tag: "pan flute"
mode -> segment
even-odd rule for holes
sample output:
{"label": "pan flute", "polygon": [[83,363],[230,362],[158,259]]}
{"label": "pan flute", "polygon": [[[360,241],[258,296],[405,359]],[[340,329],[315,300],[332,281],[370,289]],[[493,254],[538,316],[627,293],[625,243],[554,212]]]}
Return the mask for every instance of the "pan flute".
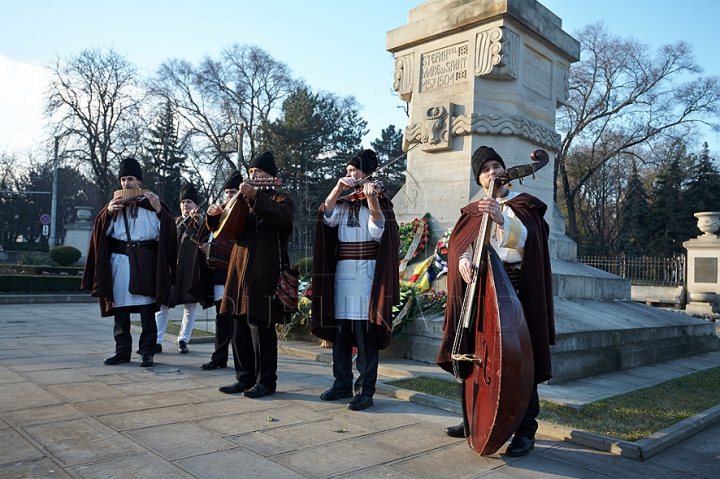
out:
{"label": "pan flute", "polygon": [[149,190],[145,189],[141,189],[138,188],[134,189],[126,189],[116,190],[113,195],[113,198],[122,198],[123,203],[135,199],[145,196],[143,195]]}

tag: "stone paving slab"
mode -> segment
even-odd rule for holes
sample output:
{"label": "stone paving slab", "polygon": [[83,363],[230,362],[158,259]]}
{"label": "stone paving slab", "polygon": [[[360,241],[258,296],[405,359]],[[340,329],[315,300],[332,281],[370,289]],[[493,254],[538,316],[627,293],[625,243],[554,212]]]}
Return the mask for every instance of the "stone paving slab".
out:
{"label": "stone paving slab", "polygon": [[177,465],[190,473],[195,477],[207,479],[226,479],[230,477],[259,477],[265,479],[284,479],[294,477],[303,477],[296,471],[279,464],[275,461],[252,452],[239,449],[234,449],[207,454],[201,456],[175,461]]}
{"label": "stone paving slab", "polygon": [[187,473],[180,468],[152,453],[144,453],[110,460],[87,465],[75,466],[71,470],[82,478],[92,479],[96,478],[111,479],[144,478],[163,479],[191,478],[196,477]]}
{"label": "stone paving slab", "polygon": [[34,440],[65,465],[71,466],[124,456],[130,453],[144,452],[144,448],[138,444],[92,418],[84,418],[76,420],[50,423],[23,428]]}
{"label": "stone paving slab", "polygon": [[194,424],[184,423],[173,423],[125,431],[124,434],[131,439],[171,461],[184,458],[206,454],[217,451],[235,448],[236,444]]}
{"label": "stone paving slab", "polygon": [[0,443],[3,447],[0,447],[0,464],[8,464],[18,462],[27,461],[44,457],[43,453],[37,449],[34,445],[12,428],[0,430]]}
{"label": "stone paving slab", "polygon": [[25,427],[55,422],[66,421],[84,418],[85,414],[69,404],[56,405],[41,407],[35,407],[27,409],[23,409],[4,413],[4,415],[14,426],[21,427]]}
{"label": "stone paving slab", "polygon": [[46,479],[50,477],[63,479],[77,476],[72,476],[65,472],[61,466],[49,459],[41,459],[36,461],[26,461],[0,466],[0,477],[31,479]]}
{"label": "stone paving slab", "polygon": [[100,415],[148,409],[186,404],[202,400],[201,397],[185,391],[178,392],[158,393],[132,397],[129,396],[120,398],[96,400],[79,403],[76,406],[91,415]]}
{"label": "stone paving slab", "polygon": [[313,448],[314,460],[309,462],[307,455],[299,451],[273,456],[273,460],[308,477],[317,478],[326,478],[350,472],[358,467],[370,467],[399,459],[400,455],[374,445],[371,438],[362,437],[355,440],[321,445]]}
{"label": "stone paving slab", "polygon": [[121,413],[99,416],[97,419],[105,424],[118,431],[162,425],[192,421],[209,417],[212,413],[208,413],[192,405],[183,404],[181,405],[173,406]]}

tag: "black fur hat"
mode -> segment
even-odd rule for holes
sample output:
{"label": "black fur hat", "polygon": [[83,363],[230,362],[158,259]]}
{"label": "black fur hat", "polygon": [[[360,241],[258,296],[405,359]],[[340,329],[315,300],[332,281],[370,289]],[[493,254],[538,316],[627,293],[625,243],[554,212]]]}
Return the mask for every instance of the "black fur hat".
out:
{"label": "black fur hat", "polygon": [[228,178],[223,185],[223,190],[232,189],[239,189],[243,179],[239,171],[235,170]]}
{"label": "black fur hat", "polygon": [[128,157],[122,160],[120,166],[118,174],[118,179],[127,176],[133,176],[142,182],[142,170],[141,166],[138,161],[133,158]]}
{"label": "black fur hat", "polygon": [[181,202],[184,200],[191,200],[197,204],[199,203],[198,198],[198,194],[196,189],[193,184],[189,183],[184,183],[180,189],[179,201]]}
{"label": "black fur hat", "polygon": [[351,157],[347,164],[348,165],[359,169],[368,175],[377,169],[378,163],[377,155],[373,149],[365,149]]}
{"label": "black fur hat", "polygon": [[486,146],[479,146],[472,155],[471,163],[477,184],[480,184],[479,177],[484,163],[490,160],[495,160],[499,162],[505,170],[506,168],[505,163],[498,153],[493,148]]}
{"label": "black fur hat", "polygon": [[258,168],[274,177],[277,176],[277,168],[275,164],[275,159],[273,153],[269,151],[267,151],[255,157],[249,162],[249,168]]}

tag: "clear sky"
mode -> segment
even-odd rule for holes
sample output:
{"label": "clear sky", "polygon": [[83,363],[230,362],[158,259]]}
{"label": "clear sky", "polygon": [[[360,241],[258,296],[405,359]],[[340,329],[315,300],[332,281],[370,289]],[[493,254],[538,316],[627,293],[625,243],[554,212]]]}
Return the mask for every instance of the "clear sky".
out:
{"label": "clear sky", "polygon": [[[277,59],[284,62],[314,89],[355,96],[363,106],[362,114],[371,130],[365,141],[365,146],[390,124],[403,128],[407,122],[396,94],[391,90],[394,68],[393,56],[385,50],[386,31],[406,24],[408,10],[421,3],[417,0],[199,0],[0,0],[0,149],[17,150],[27,148],[43,138],[42,97],[47,78],[42,68],[56,55],[65,56],[78,53],[84,48],[112,46],[149,75],[164,59],[176,57],[196,62],[206,55],[217,57],[223,48],[233,43],[258,45]],[[654,47],[684,39],[695,47],[696,57],[707,74],[720,75],[720,28],[720,0],[686,0],[682,2],[666,0],[541,0],[543,4],[563,20],[563,28],[571,34],[584,25],[603,20],[613,33],[635,38]],[[720,143],[717,138],[707,138],[712,147]]]}

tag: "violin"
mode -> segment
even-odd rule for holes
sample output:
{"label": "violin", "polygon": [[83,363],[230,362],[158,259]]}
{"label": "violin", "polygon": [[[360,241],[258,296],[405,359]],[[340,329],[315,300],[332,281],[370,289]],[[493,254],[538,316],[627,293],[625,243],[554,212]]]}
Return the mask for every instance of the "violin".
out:
{"label": "violin", "polygon": [[[364,186],[367,182],[362,183],[362,179],[359,183],[354,186],[355,191],[351,193],[340,198],[351,201],[360,201],[366,198],[367,196],[363,190]],[[382,182],[378,181],[379,182],[372,183],[373,189],[373,194],[370,195],[378,198],[382,198],[387,191]]]}

